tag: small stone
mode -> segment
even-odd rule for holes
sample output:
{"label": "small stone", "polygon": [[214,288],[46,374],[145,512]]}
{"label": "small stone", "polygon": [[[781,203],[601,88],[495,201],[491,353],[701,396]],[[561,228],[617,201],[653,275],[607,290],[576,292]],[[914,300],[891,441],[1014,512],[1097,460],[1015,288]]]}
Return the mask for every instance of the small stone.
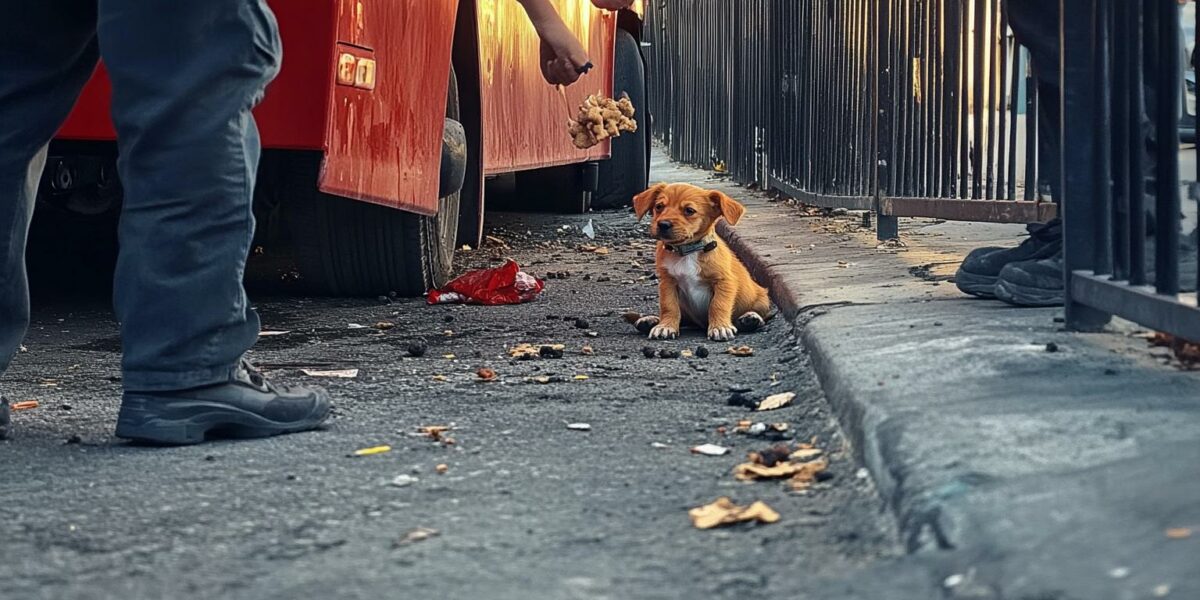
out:
{"label": "small stone", "polygon": [[1125,567],[1117,567],[1110,570],[1108,574],[1111,578],[1116,579],[1123,579],[1129,576],[1131,572],[1129,568]]}
{"label": "small stone", "polygon": [[443,321],[446,323],[450,323],[454,321],[455,317],[452,315],[448,314],[443,317]]}
{"label": "small stone", "polygon": [[939,321],[933,323],[933,326],[938,327],[944,326],[943,325],[943,323]]}
{"label": "small stone", "polygon": [[644,346],[642,350],[643,355],[647,358],[655,358],[657,354],[656,350],[652,347],[648,346]]}
{"label": "small stone", "polygon": [[287,482],[288,481],[296,481],[299,479],[297,475],[292,474],[288,474],[286,477]]}
{"label": "small stone", "polygon": [[1050,342],[1045,345],[1045,351],[1052,353],[1059,351],[1059,347],[1055,342]]}
{"label": "small stone", "polygon": [[586,336],[591,338],[595,338],[599,337],[599,333],[596,331],[589,331],[585,333]]}
{"label": "small stone", "polygon": [[408,355],[411,357],[421,357],[425,355],[428,349],[428,347],[426,343],[422,341],[415,341],[409,343],[406,350]]}
{"label": "small stone", "polygon": [[870,475],[869,471],[865,467],[857,470],[856,473],[856,477],[859,479],[869,479]]}
{"label": "small stone", "polygon": [[757,401],[741,392],[734,392],[727,400],[727,404],[730,406],[751,408],[752,409],[756,409],[758,405]]}
{"label": "small stone", "polygon": [[947,588],[953,588],[958,586],[962,584],[966,577],[962,574],[952,574],[944,579],[943,586]]}
{"label": "small stone", "polygon": [[562,347],[551,345],[542,345],[539,349],[539,354],[542,358],[561,359],[564,354],[564,350]]}
{"label": "small stone", "polygon": [[402,474],[395,477],[389,484],[396,487],[408,487],[418,482],[420,478],[406,474]]}
{"label": "small stone", "polygon": [[1104,374],[1108,376],[1114,376],[1118,374],[1118,370],[1111,368],[1107,368],[1104,370]]}
{"label": "small stone", "polygon": [[569,430],[582,431],[591,431],[591,425],[587,423],[570,423],[566,425]]}
{"label": "small stone", "polygon": [[706,346],[699,346],[694,350],[694,355],[699,358],[707,358],[710,353]]}
{"label": "small stone", "polygon": [[64,442],[67,444],[82,444],[82,438],[77,434],[73,434]]}
{"label": "small stone", "polygon": [[63,411],[69,411],[73,410],[73,406],[69,404],[63,404],[58,408]]}
{"label": "small stone", "polygon": [[582,318],[577,318],[574,323],[575,327],[579,329],[589,329],[590,325],[588,321]]}
{"label": "small stone", "polygon": [[388,305],[392,304],[392,299],[386,295],[382,295],[377,297],[377,301],[381,304]]}
{"label": "small stone", "polygon": [[671,348],[662,348],[657,352],[658,357],[664,359],[675,359],[680,357],[680,353],[677,349]]}
{"label": "small stone", "polygon": [[206,455],[203,459],[207,462],[214,462],[218,459],[213,455]]}

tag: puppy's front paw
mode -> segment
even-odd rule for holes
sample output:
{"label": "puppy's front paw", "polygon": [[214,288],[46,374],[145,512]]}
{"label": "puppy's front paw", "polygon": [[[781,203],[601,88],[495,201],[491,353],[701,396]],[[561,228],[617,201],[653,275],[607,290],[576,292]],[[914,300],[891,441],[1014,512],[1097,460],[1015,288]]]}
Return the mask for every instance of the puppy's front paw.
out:
{"label": "puppy's front paw", "polygon": [[658,316],[652,315],[647,315],[636,320],[634,324],[637,331],[643,334],[649,334],[655,326],[659,324],[660,320]]}
{"label": "puppy's front paw", "polygon": [[738,331],[750,333],[758,331],[766,326],[766,320],[758,313],[753,311],[749,311],[737,319],[737,327]]}
{"label": "puppy's front paw", "polygon": [[711,341],[729,341],[734,339],[738,329],[730,324],[725,326],[716,326],[708,328],[708,336]]}
{"label": "puppy's front paw", "polygon": [[660,324],[652,328],[649,334],[649,339],[673,339],[677,338],[679,333],[677,328]]}

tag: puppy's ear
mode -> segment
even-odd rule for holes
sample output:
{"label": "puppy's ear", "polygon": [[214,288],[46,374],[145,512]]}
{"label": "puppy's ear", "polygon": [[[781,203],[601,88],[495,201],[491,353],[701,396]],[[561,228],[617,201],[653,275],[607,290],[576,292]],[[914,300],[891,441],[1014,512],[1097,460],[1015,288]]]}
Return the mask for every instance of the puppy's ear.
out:
{"label": "puppy's ear", "polygon": [[715,206],[719,209],[720,213],[730,225],[736,225],[745,212],[744,206],[727,195],[719,191],[710,191],[709,196]]}
{"label": "puppy's ear", "polygon": [[659,183],[651,187],[634,197],[633,202],[634,211],[640,221],[653,206],[657,197],[668,185],[664,183]]}

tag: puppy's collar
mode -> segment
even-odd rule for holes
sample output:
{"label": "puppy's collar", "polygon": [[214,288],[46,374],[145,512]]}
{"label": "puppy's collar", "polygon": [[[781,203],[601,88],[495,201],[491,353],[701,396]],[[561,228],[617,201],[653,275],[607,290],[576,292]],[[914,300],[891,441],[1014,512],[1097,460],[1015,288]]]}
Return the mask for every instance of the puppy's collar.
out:
{"label": "puppy's collar", "polygon": [[698,252],[709,252],[717,248],[718,242],[714,239],[706,238],[691,243],[676,245],[663,244],[666,249],[681,256],[686,256]]}

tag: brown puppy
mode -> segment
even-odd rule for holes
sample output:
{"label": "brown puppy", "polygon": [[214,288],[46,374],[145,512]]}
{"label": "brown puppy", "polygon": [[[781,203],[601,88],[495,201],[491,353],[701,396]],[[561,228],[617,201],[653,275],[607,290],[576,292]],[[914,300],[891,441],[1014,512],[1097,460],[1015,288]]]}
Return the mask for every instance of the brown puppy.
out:
{"label": "brown puppy", "polygon": [[643,317],[637,324],[640,330],[649,330],[650,339],[668,339],[677,337],[683,320],[707,329],[708,337],[715,341],[732,340],[738,331],[753,331],[763,326],[771,308],[767,290],[753,281],[747,269],[715,232],[716,223],[722,217],[731,224],[737,224],[746,209],[724,193],[706,190],[689,184],[659,184],[653,186],[634,198],[634,208],[639,220],[651,212],[650,236],[658,240],[656,258],[660,298],[660,315]]}

